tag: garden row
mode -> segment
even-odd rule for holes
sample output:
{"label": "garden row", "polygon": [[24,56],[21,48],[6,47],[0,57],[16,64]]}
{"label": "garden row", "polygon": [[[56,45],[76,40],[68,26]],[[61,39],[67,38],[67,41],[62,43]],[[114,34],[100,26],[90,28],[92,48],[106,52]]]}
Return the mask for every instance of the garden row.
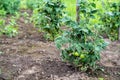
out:
{"label": "garden row", "polygon": [[[12,0],[1,0],[0,3],[0,34],[3,35],[7,35],[11,37],[15,37],[18,33],[18,29],[17,25],[16,20],[20,18],[21,13],[18,11],[22,8],[32,9],[33,13],[30,19],[29,19],[31,23],[33,23],[36,28],[40,31],[44,33],[44,37],[48,40],[54,41],[56,44],[57,48],[61,50],[61,56],[63,60],[64,61],[69,62],[82,70],[86,71],[87,70],[92,70],[92,71],[97,69],[96,62],[100,60],[100,53],[107,45],[102,37],[102,36],[106,36],[112,40],[116,40],[119,38],[119,34],[120,18],[120,1],[115,0],[117,1],[116,2],[104,0],[105,1],[91,0],[83,0],[85,1],[77,0],[77,13],[78,11],[77,17],[77,21],[74,20],[73,17],[69,16],[67,12],[66,7],[69,7],[69,5],[65,6],[64,1],[58,0],[31,0],[26,1],[16,0],[10,1]],[[27,7],[23,7],[23,3],[25,3]],[[24,16],[28,16],[27,12],[26,14],[25,12]],[[10,20],[7,20],[7,17],[10,17]],[[63,29],[63,25],[65,29],[64,31]],[[69,12],[72,13],[72,12],[73,11]]]}

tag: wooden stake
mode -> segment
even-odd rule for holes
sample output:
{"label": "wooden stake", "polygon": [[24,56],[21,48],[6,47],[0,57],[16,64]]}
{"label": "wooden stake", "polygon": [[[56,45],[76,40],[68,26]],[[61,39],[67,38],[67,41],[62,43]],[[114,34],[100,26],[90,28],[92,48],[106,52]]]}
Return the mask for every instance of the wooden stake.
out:
{"label": "wooden stake", "polygon": [[77,0],[76,1],[76,21],[79,25],[80,21],[80,6],[79,2],[81,1]]}

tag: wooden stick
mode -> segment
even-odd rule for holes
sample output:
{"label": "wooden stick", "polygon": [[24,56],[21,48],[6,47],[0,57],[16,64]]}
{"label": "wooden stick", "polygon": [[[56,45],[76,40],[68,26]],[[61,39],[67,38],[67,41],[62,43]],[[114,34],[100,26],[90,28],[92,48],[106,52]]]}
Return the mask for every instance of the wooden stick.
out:
{"label": "wooden stick", "polygon": [[79,2],[81,1],[77,0],[76,1],[76,21],[79,25],[80,21],[80,6]]}

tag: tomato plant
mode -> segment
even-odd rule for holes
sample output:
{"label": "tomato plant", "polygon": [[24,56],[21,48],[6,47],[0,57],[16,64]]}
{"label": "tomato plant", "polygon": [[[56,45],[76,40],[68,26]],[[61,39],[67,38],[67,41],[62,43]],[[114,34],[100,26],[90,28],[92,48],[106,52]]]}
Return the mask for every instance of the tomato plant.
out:
{"label": "tomato plant", "polygon": [[[80,14],[78,14],[82,17],[80,17],[80,21],[79,24],[74,21],[67,17],[63,19],[67,26],[68,26],[68,30],[63,33],[62,35],[57,38],[56,38],[55,42],[57,47],[61,50],[61,56],[63,60],[71,63],[75,65],[75,66],[85,70],[91,69],[92,70],[96,69],[96,62],[100,60],[100,53],[102,49],[104,49],[107,44],[106,44],[104,40],[97,32],[97,31],[94,26],[95,26],[95,24],[91,24],[90,21],[91,20],[95,18],[95,14],[97,13],[96,4],[92,2],[84,1],[82,1],[79,3],[80,7]],[[86,7],[87,6],[89,7]]]}
{"label": "tomato plant", "polygon": [[44,32],[47,39],[54,40],[54,38],[58,36],[58,34],[62,33],[61,32],[60,28],[62,23],[62,20],[61,20],[63,17],[64,12],[63,9],[65,8],[63,2],[62,4],[61,0],[46,0],[40,4],[39,3],[39,7],[38,8],[34,10],[33,19],[33,23],[34,21],[35,26],[42,30]]}
{"label": "tomato plant", "polygon": [[11,0],[13,1],[9,0],[0,0],[0,10],[3,9],[9,14],[13,14],[17,11],[19,10],[20,0]]}
{"label": "tomato plant", "polygon": [[92,31],[87,27],[79,25],[79,26],[73,28],[69,31],[64,32],[63,35],[57,38],[55,44],[56,42],[56,46],[61,50],[61,55],[63,60],[72,63],[78,67],[79,65],[79,67],[83,67],[87,69],[87,68],[94,69],[95,69],[95,67],[96,61],[100,60],[100,52],[106,45],[103,39],[98,35]]}
{"label": "tomato plant", "polygon": [[106,8],[109,9],[102,15],[101,16],[102,24],[105,29],[104,30],[104,31],[108,36],[111,40],[118,40],[118,29],[120,25],[120,1],[119,3],[115,2],[109,2],[108,5],[110,5]]}

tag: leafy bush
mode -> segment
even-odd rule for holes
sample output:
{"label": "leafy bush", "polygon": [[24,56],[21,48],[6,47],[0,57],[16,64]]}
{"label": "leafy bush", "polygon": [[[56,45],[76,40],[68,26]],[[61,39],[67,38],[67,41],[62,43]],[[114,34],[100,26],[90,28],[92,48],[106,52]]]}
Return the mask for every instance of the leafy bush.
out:
{"label": "leafy bush", "polygon": [[109,2],[109,7],[107,11],[108,12],[106,12],[101,16],[102,24],[104,28],[104,31],[108,36],[111,40],[117,40],[118,38],[118,28],[120,25],[120,3],[112,2],[110,4]]}
{"label": "leafy bush", "polygon": [[86,25],[86,23],[90,25],[88,26],[92,25],[92,26],[96,24],[97,23],[92,23],[92,20],[96,20],[98,17],[97,12],[98,14],[98,10],[96,6],[98,5],[93,1],[92,0],[90,1],[86,0],[82,0],[82,2],[81,0],[79,4],[80,6],[80,18],[83,19],[81,20],[85,22]]}
{"label": "leafy bush", "polygon": [[32,10],[38,7],[39,2],[43,1],[41,0],[27,0],[26,3],[27,8]]}
{"label": "leafy bush", "polygon": [[5,22],[5,20],[1,19],[0,20],[0,35],[4,35],[2,34],[9,36],[9,37],[13,37],[17,35],[18,33],[18,31],[16,27],[14,26],[17,26],[13,23],[15,23],[14,20],[11,19],[11,20],[10,24],[6,25]]}
{"label": "leafy bush", "polygon": [[2,9],[1,11],[0,9],[0,17],[4,17],[6,15],[6,11]]}
{"label": "leafy bush", "polygon": [[42,30],[44,31],[42,32],[45,32],[46,39],[47,38],[51,40],[55,40],[54,39],[61,31],[60,29],[62,21],[61,18],[62,20],[64,12],[63,9],[65,8],[63,4],[60,0],[45,0],[43,3],[39,4],[39,8],[35,9],[34,12],[33,17],[33,21],[36,27],[37,27]]}
{"label": "leafy bush", "polygon": [[18,12],[19,8],[20,0],[0,0],[0,10],[3,9],[9,14],[14,14],[17,10]]}
{"label": "leafy bush", "polygon": [[73,26],[70,31],[68,31],[64,32],[62,36],[58,37],[55,41],[56,45],[61,51],[61,55],[63,60],[71,63],[78,67],[80,67],[80,68],[85,70],[90,69],[95,69],[96,65],[96,61],[100,60],[100,52],[106,45],[103,39],[98,35],[90,29],[88,27],[81,25],[83,26]]}
{"label": "leafy bush", "polygon": [[79,5],[80,5],[80,25],[79,25],[74,21],[73,21],[70,19],[66,17],[63,20],[66,24],[68,27],[67,31],[64,32],[63,35],[62,35],[57,38],[56,38],[55,42],[57,47],[61,50],[61,55],[63,60],[67,62],[69,62],[73,64],[77,67],[78,67],[82,70],[86,70],[85,71],[89,69],[91,70],[95,70],[96,68],[96,62],[100,60],[100,54],[101,50],[105,48],[106,44],[107,45],[102,37],[98,35],[98,31],[96,30],[95,23],[93,25],[91,22],[92,19],[95,19],[96,16],[94,15],[97,13],[96,4],[92,2],[91,3],[86,0],[85,1],[81,1]]}

